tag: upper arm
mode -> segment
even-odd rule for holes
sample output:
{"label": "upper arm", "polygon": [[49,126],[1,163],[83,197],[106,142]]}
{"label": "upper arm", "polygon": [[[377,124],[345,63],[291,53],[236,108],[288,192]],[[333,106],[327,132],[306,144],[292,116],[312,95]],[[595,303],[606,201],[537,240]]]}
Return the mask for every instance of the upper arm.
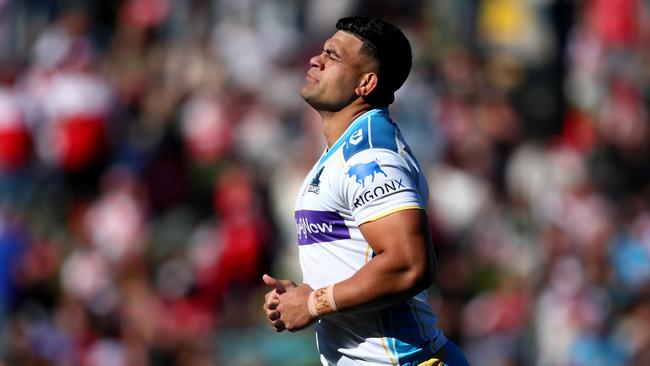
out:
{"label": "upper arm", "polygon": [[435,257],[426,212],[421,209],[405,209],[380,218],[374,221],[366,222],[360,226],[360,230],[375,254],[385,256],[395,271],[409,273],[416,278],[416,282],[422,282],[419,287],[427,287],[431,282],[435,268]]}
{"label": "upper arm", "polygon": [[384,149],[367,149],[356,154],[345,162],[344,175],[338,183],[342,194],[342,202],[347,205],[355,221],[360,225],[370,222],[404,209],[417,208],[421,209],[426,207],[427,189],[417,178],[418,173],[413,171],[413,167],[408,164],[404,159],[394,152]]}
{"label": "upper arm", "polygon": [[396,152],[386,149],[364,149],[347,158],[343,179],[336,183],[342,185],[343,201],[348,204],[352,217],[357,223],[363,236],[374,253],[372,262],[385,273],[395,275],[401,279],[398,288],[411,290],[416,289],[421,290],[431,282],[435,262],[428,221],[425,209],[428,195],[426,184],[422,184],[420,175],[415,166],[410,164]]}

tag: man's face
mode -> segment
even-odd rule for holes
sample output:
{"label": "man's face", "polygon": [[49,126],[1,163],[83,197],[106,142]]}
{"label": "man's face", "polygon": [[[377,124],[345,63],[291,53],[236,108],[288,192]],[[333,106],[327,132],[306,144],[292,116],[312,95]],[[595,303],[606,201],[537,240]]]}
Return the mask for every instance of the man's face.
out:
{"label": "man's face", "polygon": [[374,64],[370,58],[359,52],[362,46],[361,40],[352,34],[344,31],[338,31],[325,42],[322,52],[310,59],[310,67],[307,74],[305,83],[300,90],[301,97],[316,110],[334,112],[339,111],[358,97],[355,90],[363,74],[369,71]]}

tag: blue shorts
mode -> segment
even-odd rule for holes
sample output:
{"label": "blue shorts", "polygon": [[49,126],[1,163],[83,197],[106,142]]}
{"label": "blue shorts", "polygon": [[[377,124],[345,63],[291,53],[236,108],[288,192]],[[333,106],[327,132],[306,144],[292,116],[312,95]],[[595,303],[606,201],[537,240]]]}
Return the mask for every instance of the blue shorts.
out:
{"label": "blue shorts", "polygon": [[439,351],[435,353],[433,358],[419,364],[418,366],[469,366],[469,364],[462,352],[453,342],[448,341]]}

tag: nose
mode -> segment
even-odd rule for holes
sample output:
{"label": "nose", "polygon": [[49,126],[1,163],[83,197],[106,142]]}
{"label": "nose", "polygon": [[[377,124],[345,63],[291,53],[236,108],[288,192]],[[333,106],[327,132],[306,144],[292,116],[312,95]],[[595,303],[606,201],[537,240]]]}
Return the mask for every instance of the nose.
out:
{"label": "nose", "polygon": [[324,64],[322,61],[322,54],[318,54],[310,58],[309,63],[311,67],[315,67],[321,70],[323,69]]}

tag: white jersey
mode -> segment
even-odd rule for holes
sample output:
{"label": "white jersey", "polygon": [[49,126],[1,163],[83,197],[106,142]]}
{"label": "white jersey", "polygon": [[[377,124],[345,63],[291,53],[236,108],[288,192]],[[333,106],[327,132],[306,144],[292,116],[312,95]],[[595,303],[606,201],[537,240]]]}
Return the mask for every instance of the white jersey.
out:
{"label": "white jersey", "polygon": [[[333,146],[320,159],[307,176],[298,195],[295,210],[298,238],[300,262],[303,274],[303,281],[315,289],[345,280],[375,256],[372,249],[362,235],[358,226],[401,210],[412,209],[425,209],[428,198],[428,188],[420,168],[401,135],[399,129],[390,119],[386,108],[372,110],[357,118]],[[315,325],[319,351],[324,365],[415,365],[428,359],[446,343],[446,338],[435,326],[437,319],[427,301],[427,293],[424,291],[409,300],[382,310],[350,313],[334,313],[319,320]]]}

